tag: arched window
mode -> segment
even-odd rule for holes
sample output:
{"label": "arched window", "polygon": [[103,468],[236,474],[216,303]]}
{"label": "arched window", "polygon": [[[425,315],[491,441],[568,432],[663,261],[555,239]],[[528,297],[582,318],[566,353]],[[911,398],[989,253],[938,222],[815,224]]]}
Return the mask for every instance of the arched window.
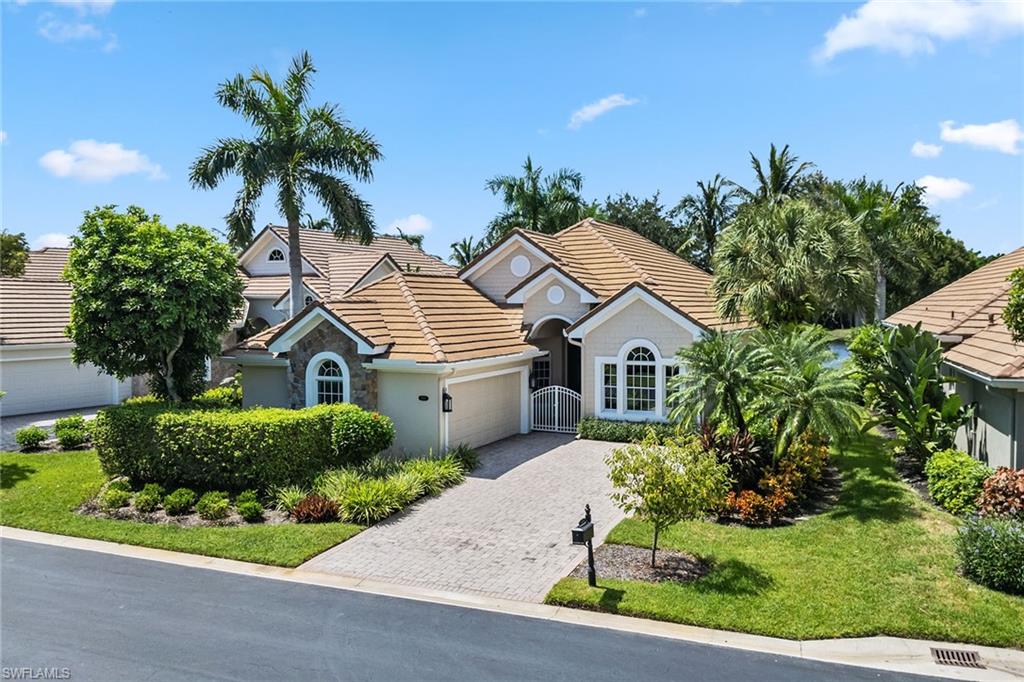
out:
{"label": "arched window", "polygon": [[307,365],[306,376],[306,402],[307,406],[345,402],[349,401],[350,397],[349,374],[348,368],[344,360],[335,353],[327,352],[322,352],[313,357]]}
{"label": "arched window", "polygon": [[304,299],[304,306],[308,306],[312,303],[313,303],[314,299],[312,296],[307,294]]}
{"label": "arched window", "polygon": [[658,370],[655,355],[646,347],[639,346],[631,349],[625,356],[624,370],[625,410],[629,412],[647,412],[654,413],[657,408],[657,382]]}
{"label": "arched window", "polygon": [[267,258],[268,262],[281,262],[285,261],[285,256],[282,250],[277,247],[269,252]]}

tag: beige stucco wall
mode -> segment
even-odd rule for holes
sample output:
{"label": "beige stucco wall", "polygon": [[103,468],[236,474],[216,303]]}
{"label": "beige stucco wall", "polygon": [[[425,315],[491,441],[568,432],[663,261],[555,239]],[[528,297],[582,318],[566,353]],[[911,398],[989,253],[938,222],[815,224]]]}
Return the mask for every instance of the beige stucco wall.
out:
{"label": "beige stucco wall", "polygon": [[629,304],[616,314],[589,332],[583,340],[582,364],[582,414],[589,416],[594,414],[595,357],[616,357],[626,342],[635,339],[644,339],[654,344],[664,359],[673,357],[679,348],[693,344],[693,337],[691,333],[641,299]]}
{"label": "beige stucco wall", "polygon": [[[589,311],[589,305],[582,303],[578,292],[555,280],[541,286],[526,299],[523,306],[523,324],[531,324],[548,315],[556,314],[568,318],[572,323]],[[560,304],[551,304],[547,296],[548,289],[555,285],[560,286],[565,293],[565,298]]]}
{"label": "beige stucco wall", "polygon": [[[474,273],[468,280],[490,298],[498,302],[504,302],[506,293],[535,272],[545,264],[539,259],[520,246],[516,245],[494,261],[488,269],[478,274]],[[518,255],[525,255],[530,261],[532,269],[523,277],[517,277],[511,272],[510,265],[512,258]]]}
{"label": "beige stucco wall", "polygon": [[[442,448],[440,429],[441,415],[440,383],[438,375],[389,372],[377,372],[378,398],[378,410],[392,419],[395,425],[396,435],[390,454],[403,457],[424,456],[429,450],[439,454]],[[426,396],[428,400],[420,401],[419,396]]]}
{"label": "beige stucco wall", "polygon": [[290,407],[290,402],[288,387],[287,366],[259,366],[247,365],[242,368],[243,407],[251,407],[257,405],[271,407]]}

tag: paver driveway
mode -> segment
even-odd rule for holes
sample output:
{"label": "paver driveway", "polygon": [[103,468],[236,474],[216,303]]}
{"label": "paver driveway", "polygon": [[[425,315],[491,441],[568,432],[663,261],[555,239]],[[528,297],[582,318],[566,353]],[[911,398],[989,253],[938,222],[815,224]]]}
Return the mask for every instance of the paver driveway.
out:
{"label": "paver driveway", "polygon": [[480,449],[481,464],[463,484],[422,502],[303,564],[301,568],[452,591],[478,593],[539,603],[556,580],[565,576],[585,555],[585,549],[570,544],[570,530],[582,516],[585,503],[590,503],[596,527],[595,540],[600,541],[623,516],[608,498],[611,490],[604,458],[615,444],[583,440],[556,434],[533,433],[504,440]]}

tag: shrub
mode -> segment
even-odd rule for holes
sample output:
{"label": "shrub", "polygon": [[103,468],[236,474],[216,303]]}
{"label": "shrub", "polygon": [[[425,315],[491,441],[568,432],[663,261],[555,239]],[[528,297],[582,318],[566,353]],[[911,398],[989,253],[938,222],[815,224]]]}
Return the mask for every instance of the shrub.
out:
{"label": "shrub", "polygon": [[402,466],[402,471],[415,475],[421,482],[424,494],[429,495],[437,495],[447,487],[460,483],[464,478],[464,472],[458,460],[451,456],[447,456],[437,459],[414,459],[405,461]]}
{"label": "shrub", "polygon": [[387,517],[402,507],[401,493],[396,486],[387,479],[366,479],[351,487],[346,491],[340,505],[342,514],[346,520],[367,525],[374,523]]}
{"label": "shrub", "polygon": [[259,498],[255,490],[249,489],[238,494],[235,498],[235,504],[237,505],[252,501],[259,502]]}
{"label": "shrub", "polygon": [[347,489],[362,480],[362,474],[352,469],[327,470],[317,478],[313,485],[313,491],[327,498],[340,503]]}
{"label": "shrub", "polygon": [[1013,469],[1006,467],[998,467],[995,472],[985,480],[981,494],[979,507],[983,516],[1006,516],[1024,519],[1024,470]]}
{"label": "shrub", "polygon": [[228,515],[230,507],[227,492],[211,491],[202,495],[196,505],[197,514],[203,519],[208,520],[217,520],[225,518]]}
{"label": "shrub", "polygon": [[34,425],[30,425],[17,430],[15,433],[15,439],[17,443],[22,450],[29,451],[39,449],[48,436],[47,431],[41,427]]}
{"label": "shrub", "polygon": [[849,340],[848,349],[853,362],[854,370],[853,375],[861,388],[865,406],[874,407],[878,399],[878,386],[868,378],[870,374],[878,370],[881,366],[883,352],[882,343],[884,327],[877,323],[860,326]]}
{"label": "shrub", "polygon": [[653,430],[658,442],[674,437],[677,433],[677,429],[674,425],[658,422],[636,422],[609,420],[591,417],[585,417],[578,423],[578,437],[585,439],[627,443],[643,441]]}
{"label": "shrub", "polygon": [[986,518],[969,518],[961,525],[956,538],[956,547],[962,572],[969,578],[985,586],[1014,594],[1024,595],[1024,522],[1014,519]]}
{"label": "shrub", "polygon": [[376,412],[368,412],[350,404],[332,406],[335,410],[332,434],[332,445],[338,456],[338,462],[343,465],[360,465],[371,457],[389,448],[393,441],[395,432],[393,423],[391,419]]}
{"label": "shrub", "polygon": [[239,513],[246,522],[253,523],[259,522],[263,520],[264,508],[260,502],[254,499],[249,499],[242,502],[237,503],[236,506]]}
{"label": "shrub", "polygon": [[378,455],[367,459],[358,469],[358,473],[365,478],[385,478],[401,469],[402,463],[398,460],[391,458],[383,457]]}
{"label": "shrub", "polygon": [[425,488],[423,480],[419,475],[408,471],[400,471],[390,476],[387,480],[388,484],[393,487],[400,506],[404,506],[414,501],[419,498],[424,494]]}
{"label": "shrub", "polygon": [[451,456],[457,460],[460,464],[464,473],[468,473],[479,467],[479,456],[476,450],[464,443],[460,443],[447,451],[447,455]]}
{"label": "shrub", "polygon": [[334,521],[339,518],[339,508],[337,503],[314,493],[307,496],[297,503],[292,513],[297,523],[318,523]]}
{"label": "shrub", "polygon": [[309,493],[302,488],[297,486],[284,486],[274,490],[273,495],[276,508],[289,514],[293,514],[296,507]]}
{"label": "shrub", "polygon": [[111,510],[121,508],[127,506],[132,496],[131,491],[122,489],[118,487],[108,487],[100,496],[99,502],[101,507],[106,510]]}
{"label": "shrub", "polygon": [[726,508],[741,520],[744,524],[756,526],[767,526],[772,524],[781,516],[792,501],[792,496],[781,490],[776,490],[769,494],[763,495],[755,490],[747,489],[738,493],[730,492],[726,500]]}
{"label": "shrub", "polygon": [[191,489],[185,488],[178,488],[171,493],[164,497],[163,504],[165,512],[169,515],[176,516],[187,514],[191,508],[196,499],[196,495]]}
{"label": "shrub", "polygon": [[163,489],[160,485],[153,483],[145,485],[141,491],[135,495],[133,503],[137,511],[144,513],[149,513],[155,511],[159,506],[164,493]]}
{"label": "shrub", "polygon": [[703,422],[698,437],[701,448],[706,452],[714,454],[718,461],[728,466],[734,489],[738,491],[753,487],[757,483],[770,459],[771,447],[762,447],[751,432],[727,432],[716,428],[708,422]]}
{"label": "shrub", "polygon": [[57,419],[55,422],[54,431],[61,448],[65,450],[72,450],[78,448],[90,440],[90,430],[89,425],[81,415],[73,415],[66,417]]}
{"label": "shrub", "polygon": [[970,513],[976,510],[983,485],[991,472],[989,468],[964,452],[948,449],[933,454],[928,460],[925,465],[929,494],[938,505],[952,513],[960,515]]}
{"label": "shrub", "polygon": [[240,384],[231,384],[233,385],[221,386],[211,388],[192,398],[191,402],[193,406],[204,409],[242,408],[242,388]]}

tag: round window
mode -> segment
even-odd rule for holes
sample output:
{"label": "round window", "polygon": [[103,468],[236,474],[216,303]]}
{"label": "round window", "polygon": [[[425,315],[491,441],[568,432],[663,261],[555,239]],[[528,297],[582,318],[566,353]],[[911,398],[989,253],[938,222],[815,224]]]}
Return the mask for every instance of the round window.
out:
{"label": "round window", "polygon": [[565,293],[563,287],[556,285],[552,285],[547,291],[547,298],[550,303],[556,305],[560,304],[565,298]]}
{"label": "round window", "polygon": [[511,273],[517,277],[524,277],[530,272],[531,268],[530,260],[525,255],[517,255],[511,259],[510,265]]}

